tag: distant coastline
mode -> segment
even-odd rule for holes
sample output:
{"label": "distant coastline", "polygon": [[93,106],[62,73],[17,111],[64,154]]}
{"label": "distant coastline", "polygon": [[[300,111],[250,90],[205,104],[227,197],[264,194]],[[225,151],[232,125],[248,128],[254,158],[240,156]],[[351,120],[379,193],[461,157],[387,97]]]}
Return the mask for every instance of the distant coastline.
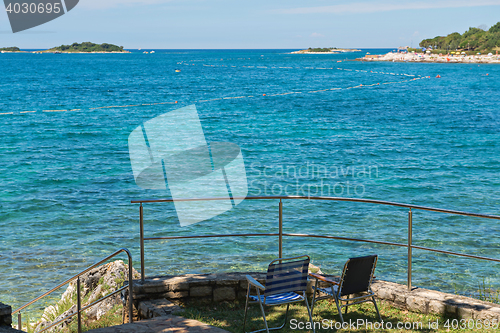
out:
{"label": "distant coastline", "polygon": [[1,50],[0,53],[31,53],[27,51],[9,51]]}
{"label": "distant coastline", "polygon": [[0,53],[26,53],[26,51],[22,51],[17,47],[13,46],[15,47],[6,47],[0,48]]}
{"label": "distant coastline", "polygon": [[8,47],[0,48],[0,53],[33,53],[37,54],[46,53],[75,53],[79,54],[88,53],[131,53],[130,51],[124,50],[123,46],[119,46],[111,44],[105,43],[101,44],[97,44],[89,42],[80,43],[74,43],[70,45],[63,45],[55,47],[45,50],[27,51],[23,51],[16,47]]}
{"label": "distant coastline", "polygon": [[366,57],[354,59],[358,61],[378,61],[401,62],[411,62],[434,63],[479,63],[500,64],[500,55],[496,54],[485,55],[481,54],[473,55],[459,54],[458,52],[455,54],[440,54],[408,52],[400,53],[390,52],[383,55],[364,55]]}
{"label": "distant coastline", "polygon": [[336,54],[350,52],[358,52],[362,51],[358,49],[338,48],[310,48],[302,50],[290,52],[293,54]]}
{"label": "distant coastline", "polygon": [[123,49],[123,46],[119,46],[112,44],[104,43],[100,44],[96,44],[91,42],[84,42],[80,44],[76,42],[70,45],[63,45],[52,48],[44,51],[39,51],[42,53],[131,53]]}
{"label": "distant coastline", "polygon": [[40,53],[38,54],[45,53],[51,53],[56,54],[60,53],[73,54],[114,54],[131,53],[131,52],[126,50],[118,52],[119,51],[92,51],[88,52],[82,51],[59,51],[49,50],[46,50],[42,51],[34,51],[30,53]]}

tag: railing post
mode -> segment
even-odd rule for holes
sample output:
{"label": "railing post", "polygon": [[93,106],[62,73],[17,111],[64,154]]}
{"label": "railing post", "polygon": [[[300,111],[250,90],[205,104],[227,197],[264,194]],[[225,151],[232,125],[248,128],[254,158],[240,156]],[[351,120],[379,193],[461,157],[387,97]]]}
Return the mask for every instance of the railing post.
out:
{"label": "railing post", "polygon": [[407,271],[407,281],[408,291],[411,291],[412,287],[412,212],[411,207],[408,214],[408,253],[407,262],[408,266]]}
{"label": "railing post", "polygon": [[282,212],[283,208],[282,203],[282,199],[280,199],[279,206],[279,258],[283,258],[282,245],[283,229],[283,225]]}
{"label": "railing post", "polygon": [[81,327],[81,307],[80,288],[80,278],[78,275],[77,282],[77,308],[78,326],[78,333],[80,333],[82,332]]}
{"label": "railing post", "polygon": [[129,323],[132,323],[133,321],[133,282],[132,259],[130,253],[126,253],[129,255],[129,301]]}
{"label": "railing post", "polygon": [[141,202],[140,205],[140,243],[141,263],[141,281],[144,282],[145,278],[144,256],[144,236],[143,217],[143,206]]}
{"label": "railing post", "polygon": [[21,312],[19,312],[18,315],[18,328],[16,329],[21,330],[22,330],[22,323]]}

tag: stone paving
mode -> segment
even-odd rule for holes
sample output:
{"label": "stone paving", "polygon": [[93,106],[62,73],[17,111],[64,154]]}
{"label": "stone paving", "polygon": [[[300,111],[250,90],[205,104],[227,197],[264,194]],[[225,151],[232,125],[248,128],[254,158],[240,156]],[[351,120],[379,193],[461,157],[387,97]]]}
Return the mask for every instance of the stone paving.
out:
{"label": "stone paving", "polygon": [[157,317],[152,319],[144,320],[132,323],[87,331],[94,333],[154,333],[173,332],[177,333],[192,332],[196,333],[200,332],[209,333],[228,333],[228,331],[202,323],[202,322],[173,315],[166,315],[168,316]]}

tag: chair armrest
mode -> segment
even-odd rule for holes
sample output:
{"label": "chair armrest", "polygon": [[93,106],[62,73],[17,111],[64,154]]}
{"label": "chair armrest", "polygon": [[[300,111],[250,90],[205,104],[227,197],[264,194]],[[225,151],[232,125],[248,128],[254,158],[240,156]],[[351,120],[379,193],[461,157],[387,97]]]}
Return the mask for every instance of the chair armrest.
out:
{"label": "chair armrest", "polygon": [[310,276],[319,280],[336,285],[339,285],[339,283],[335,281],[321,275],[314,273],[309,273],[309,277]]}
{"label": "chair armrest", "polygon": [[246,280],[247,278],[248,283],[262,290],[265,290],[265,287],[260,283],[252,277],[248,275],[246,275]]}

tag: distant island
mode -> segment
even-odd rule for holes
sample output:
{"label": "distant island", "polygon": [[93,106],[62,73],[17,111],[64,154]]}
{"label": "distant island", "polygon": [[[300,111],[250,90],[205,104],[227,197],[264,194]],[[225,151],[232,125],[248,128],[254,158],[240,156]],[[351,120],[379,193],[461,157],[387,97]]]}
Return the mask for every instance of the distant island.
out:
{"label": "distant island", "polygon": [[101,44],[97,44],[89,42],[84,42],[80,44],[76,42],[70,45],[63,45],[49,49],[44,51],[39,51],[45,53],[131,53],[123,49],[123,46],[119,46],[111,44],[105,43]]}
{"label": "distant island", "polygon": [[485,53],[489,53],[495,51],[500,51],[500,21],[486,31],[480,28],[470,27],[468,31],[461,35],[460,33],[456,32],[450,34],[445,37],[443,36],[439,36],[429,39],[423,39],[418,45],[423,48],[430,48],[434,50],[447,51],[471,51]]}
{"label": "distant island", "polygon": [[0,52],[4,53],[7,52],[24,52],[22,51],[17,47],[2,47],[4,48],[0,48]]}
{"label": "distant island", "polygon": [[362,50],[356,49],[349,49],[332,47],[330,48],[311,48],[311,47],[307,49],[291,52],[293,54],[332,54],[348,52],[358,52]]}

